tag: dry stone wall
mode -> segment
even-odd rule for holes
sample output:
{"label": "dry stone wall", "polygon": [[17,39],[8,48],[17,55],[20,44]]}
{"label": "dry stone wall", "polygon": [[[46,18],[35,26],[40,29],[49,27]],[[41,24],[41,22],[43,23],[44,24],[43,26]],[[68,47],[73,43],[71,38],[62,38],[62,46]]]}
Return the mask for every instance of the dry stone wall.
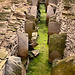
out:
{"label": "dry stone wall", "polygon": [[[11,71],[11,75],[15,75],[13,74],[20,75],[26,75],[26,72],[24,70],[27,70],[24,67],[25,64],[26,66],[27,59],[26,61],[26,57],[29,61],[28,57],[29,43],[30,39],[31,41],[33,30],[35,30],[36,21],[37,15],[37,6],[31,6],[31,4],[27,3],[27,0],[7,0],[0,2],[0,10],[1,8],[0,13],[0,75],[8,75],[6,74],[10,75],[10,73],[7,69],[6,71],[7,67],[8,69],[12,68]],[[25,63],[23,64],[22,63],[21,58],[25,59]],[[29,27],[26,21],[29,20],[27,21],[31,23],[28,24],[31,24],[31,28],[30,25]],[[17,68],[19,69],[19,72],[15,71],[17,70]],[[32,17],[34,19],[29,19]],[[9,60],[12,58],[14,60]],[[16,61],[19,59],[19,62]],[[14,72],[12,72],[13,70],[14,68]],[[13,63],[17,62],[16,63],[16,64]],[[14,65],[14,66],[11,65],[15,64]],[[15,57],[10,57],[13,56]],[[9,62],[11,61],[12,63]],[[18,63],[20,62],[21,64]],[[23,71],[21,72],[22,69]],[[29,33],[29,37],[28,35]],[[17,66],[19,67],[15,67]],[[32,29],[29,29],[30,28]],[[18,57],[19,56],[21,57]],[[15,72],[17,73],[14,73]]]}
{"label": "dry stone wall", "polygon": [[74,37],[75,39],[74,34],[75,36],[75,1],[73,0],[66,0],[68,1],[64,0],[60,2],[59,2],[56,14],[57,14],[57,21],[60,21],[61,23],[61,30],[60,28],[61,32],[59,33],[67,33],[66,47],[64,51],[64,57],[67,57],[75,54],[75,42],[74,44],[75,40]]}

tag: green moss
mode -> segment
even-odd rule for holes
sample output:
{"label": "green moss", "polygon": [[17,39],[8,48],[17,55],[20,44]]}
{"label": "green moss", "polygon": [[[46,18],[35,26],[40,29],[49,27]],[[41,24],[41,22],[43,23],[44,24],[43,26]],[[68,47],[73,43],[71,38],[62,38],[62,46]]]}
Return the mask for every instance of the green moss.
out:
{"label": "green moss", "polygon": [[[75,73],[75,65],[74,60],[75,62],[75,56],[71,56],[69,57],[68,57],[64,59],[57,61],[56,65],[54,67],[53,65],[52,71],[52,75],[74,75]],[[55,60],[55,62],[56,62],[56,61]]]}
{"label": "green moss", "polygon": [[66,33],[62,33],[60,34],[56,34],[50,35],[49,42],[50,44],[49,49],[49,53],[51,53],[53,51],[58,51],[62,56],[63,54],[63,53],[65,46],[65,41],[67,36]]}
{"label": "green moss", "polygon": [[40,20],[41,20],[39,24],[38,25],[40,29],[38,30],[39,36],[37,40],[38,45],[39,44],[35,49],[40,51],[40,52],[39,56],[30,61],[29,70],[28,68],[27,75],[51,75],[51,64],[48,63],[48,52],[49,54],[48,49],[47,41],[48,35],[47,36],[48,29],[45,24],[46,18],[45,8],[44,5],[40,5],[41,16]]}

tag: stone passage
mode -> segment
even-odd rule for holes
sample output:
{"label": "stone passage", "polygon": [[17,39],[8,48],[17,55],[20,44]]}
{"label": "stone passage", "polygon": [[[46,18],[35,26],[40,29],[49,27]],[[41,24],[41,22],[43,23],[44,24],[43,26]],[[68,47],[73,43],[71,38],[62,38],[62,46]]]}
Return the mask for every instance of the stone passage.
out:
{"label": "stone passage", "polygon": [[48,34],[47,36],[48,29],[45,24],[46,19],[45,6],[44,5],[40,5],[40,9],[41,13],[40,22],[38,25],[39,27],[39,31],[38,29],[39,36],[37,42],[39,44],[35,49],[39,50],[40,52],[39,56],[36,58],[35,58],[32,60],[30,62],[29,68],[27,72],[27,75],[50,75],[51,73],[51,66],[48,62],[48,52],[49,54],[48,49],[47,40]]}

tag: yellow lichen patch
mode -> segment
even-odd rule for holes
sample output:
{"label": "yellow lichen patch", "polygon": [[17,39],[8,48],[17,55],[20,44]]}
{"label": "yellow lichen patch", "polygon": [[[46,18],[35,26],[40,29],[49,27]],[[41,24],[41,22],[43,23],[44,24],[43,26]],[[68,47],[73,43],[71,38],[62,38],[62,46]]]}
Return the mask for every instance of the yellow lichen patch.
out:
{"label": "yellow lichen patch", "polygon": [[0,60],[0,71],[4,65],[6,61],[7,60]]}
{"label": "yellow lichen patch", "polygon": [[2,59],[2,60],[6,58],[8,53],[9,52],[6,52],[0,51],[0,59]]}

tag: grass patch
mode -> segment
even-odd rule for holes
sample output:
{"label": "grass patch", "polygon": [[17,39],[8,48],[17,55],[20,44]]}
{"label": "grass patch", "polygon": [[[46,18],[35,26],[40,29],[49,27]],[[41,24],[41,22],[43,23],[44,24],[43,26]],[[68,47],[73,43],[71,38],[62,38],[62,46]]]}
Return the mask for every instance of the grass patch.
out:
{"label": "grass patch", "polygon": [[38,25],[40,29],[38,30],[39,36],[37,42],[39,45],[34,49],[39,50],[40,50],[40,53],[38,57],[33,59],[33,60],[30,61],[29,70],[28,68],[27,75],[51,75],[51,64],[48,63],[48,58],[49,54],[48,56],[49,51],[48,53],[49,46],[48,48],[47,42],[48,34],[47,36],[48,29],[45,24],[46,19],[45,6],[44,5],[40,5],[41,16],[40,20],[41,20],[39,24]]}

